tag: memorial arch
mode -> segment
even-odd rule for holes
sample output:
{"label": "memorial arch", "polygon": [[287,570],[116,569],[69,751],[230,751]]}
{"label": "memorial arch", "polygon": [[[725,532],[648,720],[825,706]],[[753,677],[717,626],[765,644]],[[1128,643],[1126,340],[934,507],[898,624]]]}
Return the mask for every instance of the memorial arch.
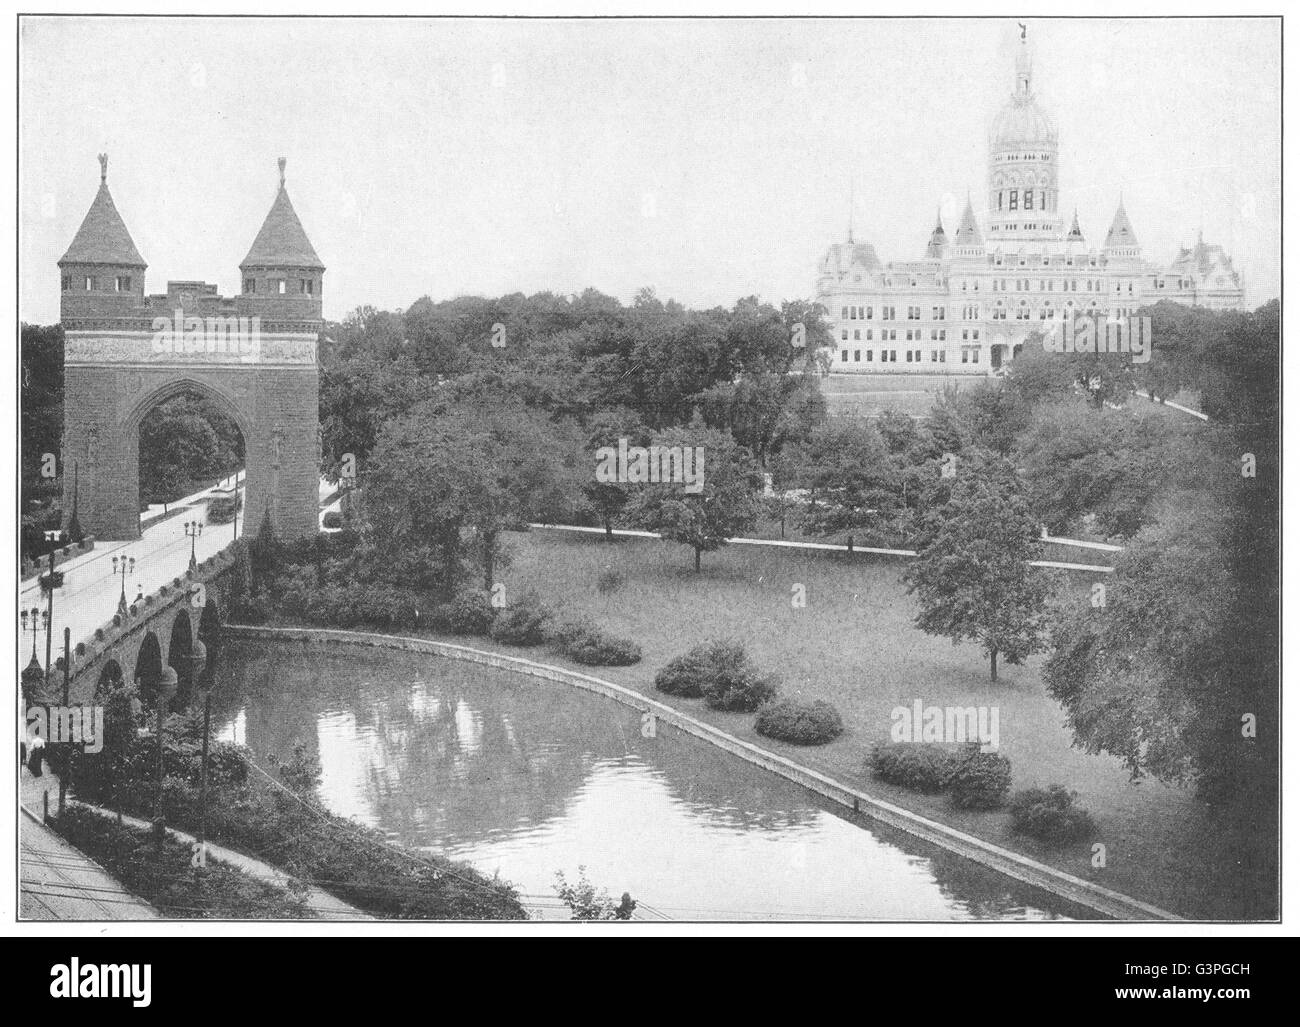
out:
{"label": "memorial arch", "polygon": [[281,539],[314,534],[317,529],[319,448],[317,341],[321,327],[321,299],[324,270],[288,198],[281,159],[279,188],[270,211],[240,269],[241,292],[233,298],[220,296],[215,285],[195,281],[169,282],[165,294],[144,294],[145,264],[113,202],[106,183],[107,158],[101,154],[101,185],[82,226],[61,261],[61,318],[65,332],[65,389],[62,467],[65,518],[76,504],[81,529],[102,539],[139,538],[139,429],[142,418],[162,401],[188,391],[208,397],[234,421],[244,436],[246,467],[245,520],[254,531],[268,510]]}

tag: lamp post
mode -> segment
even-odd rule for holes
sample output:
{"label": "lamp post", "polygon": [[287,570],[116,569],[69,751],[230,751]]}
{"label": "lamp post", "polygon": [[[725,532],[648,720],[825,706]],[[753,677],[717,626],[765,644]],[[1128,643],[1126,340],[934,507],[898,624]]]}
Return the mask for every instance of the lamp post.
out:
{"label": "lamp post", "polygon": [[48,611],[41,611],[38,606],[20,610],[20,618],[23,632],[30,630],[33,639],[32,648],[32,660],[37,662],[37,637],[42,628],[48,630],[49,616]]}
{"label": "lamp post", "polygon": [[125,579],[128,573],[134,573],[136,562],[135,558],[124,555],[120,557],[116,555],[112,557],[113,573],[120,575],[122,581],[120,597],[118,607],[118,613],[125,618],[128,611],[128,606],[125,593]]}
{"label": "lamp post", "polygon": [[196,543],[197,539],[202,533],[203,523],[197,519],[193,521],[185,522],[184,529],[186,536],[191,538],[191,554],[188,567],[192,570],[196,568]]}
{"label": "lamp post", "polygon": [[27,725],[27,707],[42,700],[44,673],[37,655],[37,637],[44,619],[44,626],[48,631],[48,613],[36,607],[19,611],[23,631],[30,630],[33,638],[31,660],[20,676],[19,715],[21,724]]}
{"label": "lamp post", "polygon": [[[62,587],[64,583],[64,574],[55,570],[55,550],[51,549],[49,556],[50,569],[47,574],[39,579],[40,588],[47,594],[45,684],[48,693],[52,647],[52,632],[49,626],[53,624],[53,598],[55,589]],[[47,541],[57,539],[60,532],[46,532]]]}

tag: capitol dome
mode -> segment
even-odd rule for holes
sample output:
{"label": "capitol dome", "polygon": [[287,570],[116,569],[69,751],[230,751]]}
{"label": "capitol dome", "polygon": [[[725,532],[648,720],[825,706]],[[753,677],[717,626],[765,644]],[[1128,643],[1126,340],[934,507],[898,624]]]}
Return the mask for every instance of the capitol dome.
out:
{"label": "capitol dome", "polygon": [[994,118],[990,136],[994,148],[1032,147],[1044,144],[1055,146],[1057,139],[1057,128],[1052,118],[1037,102],[1033,95],[1028,93],[1016,93]]}

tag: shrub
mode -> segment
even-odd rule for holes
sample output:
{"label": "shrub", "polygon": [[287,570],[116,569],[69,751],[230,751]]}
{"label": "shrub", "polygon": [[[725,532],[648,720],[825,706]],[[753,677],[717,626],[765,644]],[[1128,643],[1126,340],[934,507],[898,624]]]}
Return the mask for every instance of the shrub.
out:
{"label": "shrub", "polygon": [[966,747],[962,758],[953,773],[950,783],[952,789],[951,798],[954,805],[963,809],[992,809],[1001,806],[1011,783],[1011,771],[1009,759],[997,753],[983,753],[976,743]]}
{"label": "shrub", "polygon": [[323,527],[331,529],[342,528],[343,524],[343,518],[341,512],[337,511],[330,511],[324,514],[322,521]]}
{"label": "shrub", "polygon": [[466,591],[457,595],[451,604],[448,614],[448,622],[453,633],[465,635],[486,635],[498,611],[493,607],[488,593],[479,591]]}
{"label": "shrub", "polygon": [[779,740],[802,745],[825,744],[843,733],[843,721],[834,706],[823,700],[810,701],[791,697],[781,697],[759,708],[754,727],[759,734]]}
{"label": "shrub", "polygon": [[922,793],[938,793],[947,787],[960,760],[959,752],[939,744],[902,742],[876,745],[868,759],[868,768],[873,775],[884,782]]}
{"label": "shrub", "polygon": [[620,638],[604,631],[588,621],[570,621],[562,624],[551,633],[550,642],[555,650],[582,664],[592,666],[625,666],[639,662],[642,654],[639,646],[632,641]]}
{"label": "shrub", "polygon": [[1047,789],[1027,789],[1016,792],[1011,798],[1010,811],[1015,831],[1055,844],[1081,840],[1093,834],[1097,828],[1091,816],[1084,810],[1074,805],[1076,794],[1059,785],[1052,785]]}
{"label": "shrub", "polygon": [[237,493],[233,495],[222,492],[208,502],[206,518],[209,524],[227,523],[233,520],[242,506],[242,499]]}
{"label": "shrub", "polygon": [[546,638],[546,627],[552,616],[551,611],[544,605],[536,594],[530,591],[524,594],[520,599],[501,610],[492,622],[488,633],[492,639],[509,645],[524,646],[541,644]]}
{"label": "shrub", "polygon": [[655,681],[656,688],[667,693],[687,697],[703,696],[712,709],[751,712],[774,697],[778,690],[778,678],[760,674],[751,662],[740,643],[726,640],[710,640],[674,659],[657,673]]}

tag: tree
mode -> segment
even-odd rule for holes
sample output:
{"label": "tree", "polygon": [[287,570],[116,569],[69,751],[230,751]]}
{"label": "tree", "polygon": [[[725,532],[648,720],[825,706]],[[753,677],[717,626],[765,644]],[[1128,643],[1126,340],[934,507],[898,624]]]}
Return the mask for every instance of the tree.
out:
{"label": "tree", "polygon": [[879,432],[870,422],[855,418],[832,418],[813,430],[805,444],[795,449],[797,464],[790,476],[799,487],[805,489],[812,501],[804,513],[803,524],[812,533],[828,537],[847,531],[864,531],[866,544],[892,542],[901,505],[897,495],[898,477],[890,455]]}
{"label": "tree", "polygon": [[269,503],[264,509],[258,532],[248,551],[251,576],[255,587],[265,588],[269,580],[273,577],[280,562],[281,549]]}
{"label": "tree", "polygon": [[381,359],[372,353],[361,351],[348,359],[322,366],[320,386],[319,415],[321,430],[321,473],[332,481],[338,481],[344,454],[351,453],[360,465],[367,461],[379,432],[388,421],[407,412],[433,394],[429,380],[421,376],[415,363],[409,356],[399,356],[391,360]]}
{"label": "tree", "polygon": [[1061,607],[1054,619],[1052,654],[1043,668],[1048,691],[1065,709],[1077,743],[1088,753],[1106,752],[1123,759],[1134,776],[1148,773],[1164,781],[1181,783],[1214,773],[1226,763],[1247,758],[1253,747],[1241,737],[1241,711],[1261,712],[1273,706],[1266,695],[1273,683],[1240,674],[1233,636],[1240,626],[1234,614],[1240,603],[1220,539],[1226,527],[1222,512],[1187,495],[1163,511],[1159,520],[1141,530],[1117,561],[1114,574],[1105,582],[1105,605],[1094,605],[1081,598]]}
{"label": "tree", "polygon": [[569,885],[562,871],[555,874],[557,895],[572,912],[571,919],[579,921],[623,921],[630,920],[637,904],[626,891],[617,905],[603,888],[598,892],[593,884],[586,878],[585,867],[580,866],[577,884]]}
{"label": "tree", "polygon": [[653,441],[657,447],[690,449],[701,457],[694,470],[702,479],[698,491],[686,491],[696,487],[685,483],[640,484],[627,509],[628,519],[643,528],[657,532],[665,538],[692,547],[695,569],[699,573],[702,553],[715,551],[725,545],[729,538],[753,529],[761,509],[762,478],[749,451],[735,442],[728,434],[707,429],[697,422],[690,427],[662,432]]}
{"label": "tree", "polygon": [[[60,325],[40,326],[23,323],[20,328],[21,456],[21,476],[25,513],[33,501],[58,502],[58,482],[41,477],[43,453],[60,454],[63,419],[63,329]],[[57,469],[60,475],[68,472],[60,465]]]}
{"label": "tree", "polygon": [[[629,446],[643,447],[650,444],[649,432],[636,413],[627,407],[597,413],[588,425],[584,447],[584,451],[593,469],[596,464],[598,450],[605,447],[617,448],[623,440]],[[604,525],[607,540],[612,540],[613,524],[631,499],[627,483],[599,481],[594,476],[582,484],[582,494],[588,506],[596,512]]]}
{"label": "tree", "polygon": [[573,425],[557,422],[505,395],[492,402],[450,403],[429,400],[382,428],[372,455],[365,500],[366,536],[387,551],[402,549],[409,557],[442,563],[444,588],[453,588],[459,579],[469,543],[463,533],[472,533],[472,547],[482,567],[485,587],[493,586],[501,533],[536,519],[549,519],[576,506],[579,485],[581,441]]}
{"label": "tree", "polygon": [[989,659],[991,681],[997,681],[998,655],[1015,665],[1040,648],[1047,614],[1045,606],[1051,581],[1043,571],[1028,564],[1036,556],[1038,531],[1024,488],[1008,460],[991,456],[983,461],[962,460],[946,504],[925,513],[921,551],[903,575],[909,592],[917,596],[920,609],[914,623],[928,634],[949,636],[955,644],[966,639],[978,642]]}
{"label": "tree", "polygon": [[1029,486],[1031,504],[1039,521],[1060,534],[1090,517],[1102,535],[1128,538],[1152,519],[1155,506],[1174,483],[1185,487],[1199,467],[1192,449],[1203,445],[1207,431],[1193,419],[1138,415],[1127,409],[1093,408],[1077,400],[1039,407],[1019,444],[1019,459]]}
{"label": "tree", "polygon": [[182,393],[160,404],[141,422],[139,449],[139,478],[141,498],[147,502],[167,504],[181,497],[194,482],[221,477],[243,467],[244,449],[242,436],[236,424],[219,408],[202,396]]}

